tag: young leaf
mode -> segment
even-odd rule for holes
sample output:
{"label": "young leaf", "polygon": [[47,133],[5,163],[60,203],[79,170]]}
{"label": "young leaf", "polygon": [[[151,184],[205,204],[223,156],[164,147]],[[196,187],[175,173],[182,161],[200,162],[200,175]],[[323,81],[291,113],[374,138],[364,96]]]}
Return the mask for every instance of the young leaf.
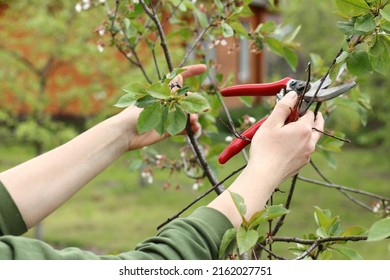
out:
{"label": "young leaf", "polygon": [[140,169],[142,167],[143,163],[144,162],[140,159],[136,159],[132,161],[129,166],[129,172],[133,172]]}
{"label": "young leaf", "polygon": [[387,238],[390,237],[390,217],[383,219],[376,222],[371,226],[368,232],[368,236],[367,241],[373,241],[382,240]]}
{"label": "young leaf", "polygon": [[137,100],[134,95],[135,94],[129,93],[124,95],[117,101],[117,103],[113,106],[121,108],[130,106],[135,104],[136,100]]}
{"label": "young leaf", "polygon": [[287,62],[293,71],[295,71],[298,63],[298,57],[294,50],[288,47],[284,47],[283,50],[283,57]]}
{"label": "young leaf", "polygon": [[290,211],[283,206],[281,205],[272,205],[268,207],[267,207],[265,212],[268,219],[274,219],[278,217],[282,216],[289,213]]}
{"label": "young leaf", "polygon": [[343,14],[350,17],[357,16],[364,14],[368,12],[369,12],[370,8],[367,3],[363,0],[336,0],[336,4],[338,8],[341,12]]}
{"label": "young leaf", "polygon": [[380,13],[383,18],[388,21],[390,21],[390,5],[386,5],[381,11],[380,9]]}
{"label": "young leaf", "polygon": [[159,100],[149,95],[147,95],[139,99],[135,102],[135,105],[140,108],[145,108],[149,106],[158,101]]}
{"label": "young leaf", "polygon": [[121,89],[127,93],[130,93],[134,95],[137,99],[142,96],[145,95],[146,95],[146,89],[150,86],[147,84],[137,83],[133,83],[129,85],[128,85]]}
{"label": "young leaf", "polygon": [[345,230],[340,236],[356,236],[363,235],[367,234],[367,228],[360,226],[352,226]]}
{"label": "young leaf", "polygon": [[229,192],[234,203],[237,209],[238,210],[241,217],[244,217],[246,213],[246,206],[243,198],[239,194],[232,192],[229,191]]}
{"label": "young leaf", "polygon": [[187,120],[187,117],[184,111],[176,104],[175,103],[176,110],[168,112],[168,116],[166,126],[166,131],[171,135],[175,135],[183,131],[185,128]]}
{"label": "young leaf", "polygon": [[316,222],[319,227],[326,227],[328,224],[330,220],[330,216],[328,211],[327,213],[326,210],[324,210],[316,206],[315,207],[314,206],[315,210],[314,216]]}
{"label": "young leaf", "polygon": [[164,105],[161,106],[161,111],[160,120],[158,124],[157,124],[155,128],[156,132],[160,135],[163,135],[166,130],[168,115],[168,106]]}
{"label": "young leaf", "polygon": [[375,29],[376,25],[375,21],[373,17],[370,13],[368,13],[357,18],[354,25],[355,30],[361,31],[364,32],[369,32]]}
{"label": "young leaf", "polygon": [[167,99],[169,98],[171,94],[171,90],[169,88],[167,84],[159,82],[156,83],[151,85],[146,91],[149,94],[153,97],[155,98],[162,99]]}
{"label": "young leaf", "polygon": [[339,247],[335,249],[335,250],[349,259],[354,260],[363,260],[362,256],[356,251],[348,247]]}
{"label": "young leaf", "polygon": [[384,75],[388,74],[388,72],[390,65],[390,58],[386,45],[387,44],[386,40],[387,40],[384,36],[380,35],[379,34],[376,38],[375,44],[369,49],[369,57],[372,67],[375,71]]}
{"label": "young leaf", "polygon": [[237,229],[235,228],[231,228],[224,233],[219,250],[219,259],[224,259],[229,250],[228,250],[232,245],[232,244],[236,238],[237,233]]}
{"label": "young leaf", "polygon": [[161,119],[162,109],[162,107],[160,103],[156,102],[157,103],[154,103],[150,106],[144,109],[140,114],[138,118],[137,127],[139,135],[140,134],[155,128],[159,123]]}
{"label": "young leaf", "polygon": [[258,232],[254,230],[250,230],[248,231],[244,228],[240,228],[237,233],[237,243],[239,251],[239,254],[242,254],[246,252],[255,245],[259,237]]}
{"label": "young leaf", "polygon": [[353,75],[357,75],[357,76],[366,74],[372,70],[371,62],[370,61],[367,52],[362,51],[360,52],[353,52],[347,57],[346,62],[348,69]]}
{"label": "young leaf", "polygon": [[179,99],[179,103],[183,110],[188,113],[196,113],[204,111],[210,108],[208,102],[204,97],[199,94],[194,93],[183,97],[184,98]]}
{"label": "young leaf", "polygon": [[234,31],[233,29],[228,23],[224,22],[221,25],[222,31],[222,35],[227,38],[230,37],[232,37],[234,35]]}
{"label": "young leaf", "polygon": [[165,83],[168,83],[178,75],[186,70],[183,68],[177,68],[173,70],[173,71],[166,75],[165,79],[164,80]]}

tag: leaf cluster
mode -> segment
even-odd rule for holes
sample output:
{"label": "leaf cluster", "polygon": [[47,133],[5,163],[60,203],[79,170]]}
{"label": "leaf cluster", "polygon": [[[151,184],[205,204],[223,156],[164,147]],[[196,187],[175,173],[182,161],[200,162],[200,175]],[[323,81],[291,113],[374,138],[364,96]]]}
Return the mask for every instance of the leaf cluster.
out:
{"label": "leaf cluster", "polygon": [[220,247],[219,254],[221,259],[228,258],[235,258],[244,254],[251,250],[256,244],[265,240],[266,238],[266,234],[262,226],[266,223],[289,213],[287,209],[281,205],[272,205],[256,213],[248,220],[245,217],[247,209],[243,198],[238,193],[230,192],[233,201],[242,219],[242,224],[239,229],[233,228],[225,232]]}
{"label": "leaf cluster", "polygon": [[[210,108],[207,99],[200,94],[196,93],[189,93],[187,87],[182,87],[174,83],[170,86],[171,81],[185,69],[179,67],[167,75],[162,81],[151,84],[133,83],[123,88],[126,94],[121,97],[115,105],[118,107],[126,107],[134,105],[143,109],[139,116],[137,126],[139,134],[154,129],[161,135],[166,132],[172,135],[178,134],[184,130],[187,122],[187,115],[202,112]],[[178,91],[171,89],[171,87],[179,87]]]}
{"label": "leaf cluster", "polygon": [[338,27],[346,37],[347,44],[344,47],[344,51],[338,59],[338,64],[346,63],[349,71],[353,74],[358,76],[366,74],[373,71],[384,75],[388,73],[390,65],[390,57],[389,53],[390,47],[390,6],[387,1],[377,0],[336,0],[339,14],[347,20],[338,22]]}

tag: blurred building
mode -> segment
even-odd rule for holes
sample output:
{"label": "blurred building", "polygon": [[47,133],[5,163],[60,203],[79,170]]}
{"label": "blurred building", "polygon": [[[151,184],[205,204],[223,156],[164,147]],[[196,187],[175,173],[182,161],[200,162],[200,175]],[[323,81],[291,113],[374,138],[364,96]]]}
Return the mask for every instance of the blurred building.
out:
{"label": "blurred building", "polygon": [[[223,44],[219,44],[212,48],[208,52],[208,56],[216,61],[217,71],[226,77],[229,73],[233,73],[234,81],[235,84],[248,83],[259,83],[263,81],[265,66],[263,53],[255,53],[250,51],[249,41],[244,39],[236,40],[238,39],[227,38]],[[99,97],[92,96],[92,108],[87,110],[76,100],[68,103],[66,107],[61,106],[58,100],[58,93],[63,92],[66,87],[77,85],[81,87],[93,82],[88,76],[80,75],[71,63],[54,60],[47,60],[46,69],[35,69],[43,72],[46,71],[47,77],[45,89],[53,101],[49,103],[47,109],[51,114],[60,115],[70,115],[91,114],[101,109],[102,102],[99,101]],[[267,9],[268,5],[268,0],[254,0],[250,6],[253,12],[253,16],[246,18],[242,18],[242,24],[249,30],[250,26],[255,27],[260,23],[266,21],[275,15]],[[15,49],[7,50],[23,63],[29,64],[27,60],[23,62],[23,58],[28,58],[29,52],[29,48],[39,48],[39,44],[31,46],[10,46]],[[56,77],[70,75],[72,81],[74,81],[72,85],[67,84],[63,85],[57,83]],[[242,103],[235,98],[229,98],[225,100],[229,107],[233,107],[242,106]],[[7,20],[6,4],[0,4],[0,20]],[[22,32],[14,36],[29,36]],[[21,107],[20,111],[27,111],[28,107]],[[10,96],[6,102],[13,102]],[[3,45],[0,41],[0,52]]]}

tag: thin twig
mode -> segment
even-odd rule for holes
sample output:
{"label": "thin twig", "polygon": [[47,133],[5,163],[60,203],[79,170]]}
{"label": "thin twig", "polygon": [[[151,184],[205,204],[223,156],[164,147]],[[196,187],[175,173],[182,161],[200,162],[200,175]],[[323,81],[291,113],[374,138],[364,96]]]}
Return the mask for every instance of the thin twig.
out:
{"label": "thin twig", "polygon": [[306,178],[298,175],[298,179],[302,181],[319,185],[330,188],[332,188],[345,191],[354,193],[367,196],[373,198],[380,200],[390,201],[390,198],[379,195],[369,192],[352,188],[336,184],[323,182],[317,180]]}
{"label": "thin twig", "polygon": [[173,71],[173,66],[169,51],[166,40],[164,32],[160,22],[157,16],[153,7],[152,5],[151,9],[146,5],[144,0],[140,0],[139,2],[142,6],[147,15],[148,15],[155,24],[160,37],[161,42],[160,44],[163,50],[167,65],[170,72]]}
{"label": "thin twig", "polygon": [[200,42],[204,35],[209,29],[212,25],[213,23],[212,19],[209,23],[200,33],[190,48],[187,50],[185,55],[179,64],[179,67],[182,67],[186,61],[197,45]]}
{"label": "thin twig", "polygon": [[[296,174],[293,178],[291,183],[290,188],[287,199],[286,198],[285,208],[289,210],[290,206],[295,188],[298,176],[298,174]],[[286,216],[286,214],[279,218],[277,223],[274,228],[271,234],[272,237],[274,237],[277,233],[283,224]]]}
{"label": "thin twig", "polygon": [[351,143],[351,140],[339,137],[324,131],[318,129],[314,127],[312,129],[323,134],[327,136],[346,143]]}

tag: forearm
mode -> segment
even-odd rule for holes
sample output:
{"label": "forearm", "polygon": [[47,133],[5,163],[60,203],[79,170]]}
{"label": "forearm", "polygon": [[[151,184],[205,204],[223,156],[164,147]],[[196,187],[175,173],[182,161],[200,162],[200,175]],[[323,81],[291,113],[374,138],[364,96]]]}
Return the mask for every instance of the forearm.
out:
{"label": "forearm", "polygon": [[235,227],[239,227],[241,225],[242,221],[241,217],[233,201],[229,192],[237,193],[243,198],[247,208],[246,215],[246,219],[248,219],[257,212],[263,209],[274,190],[281,182],[280,177],[275,174],[270,174],[271,170],[257,166],[252,166],[248,165],[228,189],[211,202],[208,206],[213,208],[223,213],[231,222]]}
{"label": "forearm", "polygon": [[4,184],[13,198],[19,209],[27,226],[32,227],[56,209],[87,183],[103,170],[126,151],[128,146],[128,141],[124,124],[115,116],[101,123],[87,131],[65,144],[42,155],[6,171],[0,174],[0,179]]}

